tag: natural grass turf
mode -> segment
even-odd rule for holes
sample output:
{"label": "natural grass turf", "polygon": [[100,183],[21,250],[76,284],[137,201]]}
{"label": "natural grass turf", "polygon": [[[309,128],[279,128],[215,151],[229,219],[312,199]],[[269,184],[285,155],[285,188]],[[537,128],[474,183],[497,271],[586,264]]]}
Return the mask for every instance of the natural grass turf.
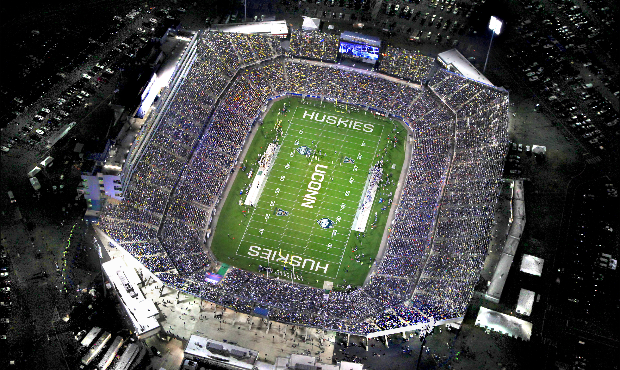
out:
{"label": "natural grass turf", "polygon": [[[334,281],[334,287],[362,284],[378,251],[386,223],[390,205],[404,161],[407,132],[399,123],[351,109],[347,113],[344,107],[316,101],[303,102],[298,98],[287,98],[274,103],[254,138],[244,160],[245,171],[237,168],[238,173],[223,207],[213,237],[211,248],[220,261],[251,271],[259,271],[259,265],[272,267],[282,278],[289,279],[295,263],[295,281],[322,288],[324,280]],[[394,179],[391,183],[378,190],[364,236],[350,230],[368,177],[368,170],[383,158],[383,179]],[[281,147],[256,207],[241,205],[258,167],[257,160],[276,136],[275,128],[279,119],[284,135],[278,142]],[[308,191],[308,186],[317,164],[328,167],[317,167],[325,171],[315,202],[311,208],[301,206]],[[330,116],[362,122],[351,128],[314,120],[303,112],[317,112],[317,117]],[[311,159],[300,154],[295,150],[301,146],[308,146],[321,154]],[[333,228],[323,230],[316,221],[324,217],[336,222]],[[277,208],[289,212],[288,216],[276,216]],[[342,162],[345,156],[355,160],[354,164]],[[287,111],[284,115],[278,115],[286,102]],[[368,128],[363,123],[373,125],[372,133]],[[395,136],[398,143],[394,146],[392,141]]]}

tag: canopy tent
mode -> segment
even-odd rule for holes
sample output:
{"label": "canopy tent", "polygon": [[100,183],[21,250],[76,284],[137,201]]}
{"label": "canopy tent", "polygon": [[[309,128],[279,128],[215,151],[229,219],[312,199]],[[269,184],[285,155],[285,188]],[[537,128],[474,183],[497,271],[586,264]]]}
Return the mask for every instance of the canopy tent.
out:
{"label": "canopy tent", "polygon": [[303,17],[303,19],[302,30],[307,31],[314,31],[319,30],[321,20],[318,18]]}

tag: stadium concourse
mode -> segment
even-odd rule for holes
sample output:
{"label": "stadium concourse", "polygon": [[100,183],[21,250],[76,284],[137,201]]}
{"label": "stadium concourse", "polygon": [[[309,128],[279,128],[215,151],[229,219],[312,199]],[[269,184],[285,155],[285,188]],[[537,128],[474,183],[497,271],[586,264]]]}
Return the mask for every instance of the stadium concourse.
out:
{"label": "stadium concourse", "polygon": [[[168,287],[247,315],[258,309],[267,310],[269,320],[371,337],[456,320],[464,316],[487,251],[507,148],[508,92],[438,68],[419,54],[388,47],[384,71],[392,76],[353,69],[331,63],[339,45],[327,36],[293,33],[290,52],[282,49],[277,39],[264,36],[214,32],[202,32],[195,34],[170,82],[142,129],[123,169],[124,199],[120,204],[107,204],[97,225]],[[229,179],[254,123],[270,100],[290,96],[311,96],[353,105],[401,120],[410,128],[412,148],[406,179],[384,251],[377,259],[373,274],[365,285],[348,292],[329,291],[284,281],[232,267],[218,284],[207,283],[207,274],[219,264],[204,246],[204,238]],[[420,85],[402,82],[393,76],[411,78]]]}

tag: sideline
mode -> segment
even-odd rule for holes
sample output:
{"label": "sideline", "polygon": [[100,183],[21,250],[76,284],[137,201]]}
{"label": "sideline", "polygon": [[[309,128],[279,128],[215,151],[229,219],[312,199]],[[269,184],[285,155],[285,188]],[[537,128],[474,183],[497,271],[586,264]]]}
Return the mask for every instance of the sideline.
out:
{"label": "sideline", "polygon": [[288,96],[283,96],[270,101],[265,109],[260,116],[260,122],[252,127],[250,132],[245,141],[242,151],[241,151],[235,164],[235,170],[229,178],[224,191],[219,199],[218,205],[214,207],[212,220],[211,224],[208,228],[212,230],[210,237],[206,241],[205,246],[207,250],[206,252],[213,256],[214,256],[211,249],[211,243],[212,243],[219,218],[222,209],[239,172],[238,165],[243,162],[255,135],[257,134],[259,127],[261,127],[264,119],[267,114],[271,109],[274,103],[283,99],[288,98]]}

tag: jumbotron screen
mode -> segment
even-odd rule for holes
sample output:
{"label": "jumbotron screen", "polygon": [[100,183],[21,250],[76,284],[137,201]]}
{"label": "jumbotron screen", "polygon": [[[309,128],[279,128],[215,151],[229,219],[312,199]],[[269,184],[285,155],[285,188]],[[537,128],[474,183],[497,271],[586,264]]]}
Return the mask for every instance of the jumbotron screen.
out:
{"label": "jumbotron screen", "polygon": [[374,46],[364,44],[348,43],[350,42],[341,41],[340,43],[339,52],[347,56],[357,59],[359,59],[365,62],[374,64],[377,60],[379,55],[379,48]]}

